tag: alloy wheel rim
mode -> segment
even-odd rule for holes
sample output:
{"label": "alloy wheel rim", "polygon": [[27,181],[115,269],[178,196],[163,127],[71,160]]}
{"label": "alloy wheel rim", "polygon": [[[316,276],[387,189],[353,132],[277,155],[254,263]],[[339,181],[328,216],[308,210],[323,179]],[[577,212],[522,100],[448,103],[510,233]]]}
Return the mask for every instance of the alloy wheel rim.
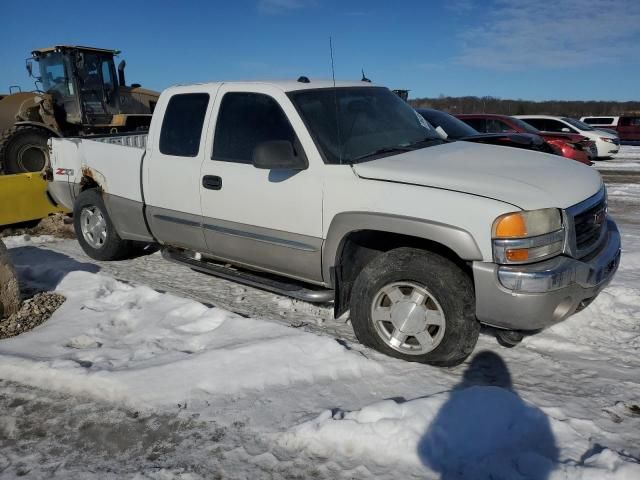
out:
{"label": "alloy wheel rim", "polygon": [[107,226],[106,221],[101,211],[97,207],[94,206],[90,207],[86,207],[82,210],[80,218],[81,231],[86,242],[92,247],[98,249],[104,245],[107,237]]}
{"label": "alloy wheel rim", "polygon": [[371,310],[371,318],[378,336],[390,347],[401,353],[411,355],[422,355],[433,351],[442,341],[446,327],[446,321],[444,313],[439,303],[435,298],[425,287],[414,282],[403,281],[389,284],[382,287],[374,297]]}

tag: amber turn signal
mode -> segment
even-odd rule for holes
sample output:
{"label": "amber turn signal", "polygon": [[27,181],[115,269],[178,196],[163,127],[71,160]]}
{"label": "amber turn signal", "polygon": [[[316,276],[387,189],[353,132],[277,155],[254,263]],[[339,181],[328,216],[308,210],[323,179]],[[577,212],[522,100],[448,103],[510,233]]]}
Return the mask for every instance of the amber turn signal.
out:
{"label": "amber turn signal", "polygon": [[520,213],[513,213],[502,216],[496,223],[494,229],[494,238],[508,238],[527,237],[527,230],[524,216]]}
{"label": "amber turn signal", "polygon": [[511,262],[521,262],[529,260],[529,249],[508,249],[505,253],[506,259]]}

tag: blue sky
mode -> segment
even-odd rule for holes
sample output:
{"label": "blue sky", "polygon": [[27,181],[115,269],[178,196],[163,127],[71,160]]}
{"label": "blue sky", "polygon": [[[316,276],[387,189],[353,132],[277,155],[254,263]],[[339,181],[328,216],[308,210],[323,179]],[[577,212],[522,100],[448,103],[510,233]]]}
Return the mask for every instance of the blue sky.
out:
{"label": "blue sky", "polygon": [[489,95],[503,98],[637,100],[640,96],[640,0],[423,0],[409,1],[239,0],[231,2],[205,1],[108,2],[82,1],[44,2],[33,0],[26,2],[9,2],[2,6],[2,18],[9,19],[0,30],[0,93],[15,83],[29,89],[33,83],[27,76],[23,61],[33,49],[56,44],[77,44],[120,49],[127,62],[127,79],[158,91],[172,84],[219,80],[308,77],[331,78],[328,36],[333,36],[336,79],[359,79],[361,67],[374,82],[394,88],[410,88],[412,97],[447,95]]}

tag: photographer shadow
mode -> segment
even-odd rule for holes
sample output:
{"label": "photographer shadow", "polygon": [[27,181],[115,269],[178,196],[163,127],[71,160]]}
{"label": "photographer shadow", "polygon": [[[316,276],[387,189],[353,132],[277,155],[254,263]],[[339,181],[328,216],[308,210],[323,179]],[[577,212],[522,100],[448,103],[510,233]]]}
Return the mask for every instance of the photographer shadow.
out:
{"label": "photographer shadow", "polygon": [[418,444],[418,454],[423,464],[430,469],[439,473],[442,480],[481,479],[517,479],[546,480],[555,467],[559,453],[547,416],[539,409],[524,402],[514,390],[510,373],[504,361],[498,354],[484,350],[474,356],[460,383],[455,387]]}

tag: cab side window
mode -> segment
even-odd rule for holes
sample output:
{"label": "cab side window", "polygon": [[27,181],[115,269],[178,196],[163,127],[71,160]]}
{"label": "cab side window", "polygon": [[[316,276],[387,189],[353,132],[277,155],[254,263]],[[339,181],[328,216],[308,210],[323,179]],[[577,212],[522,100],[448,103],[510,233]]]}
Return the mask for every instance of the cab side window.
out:
{"label": "cab side window", "polygon": [[486,133],[497,133],[514,132],[514,129],[502,121],[497,119],[488,119],[487,122]]}
{"label": "cab side window", "polygon": [[189,157],[196,157],[199,151],[200,143],[204,120],[209,100],[209,95],[204,93],[177,94],[170,99],[164,115],[160,136],[160,152],[165,155]]}
{"label": "cab side window", "polygon": [[550,119],[545,120],[546,130],[552,132],[563,132],[563,129],[567,129],[573,133],[577,133],[575,129],[563,123],[556,120]]}
{"label": "cab side window", "polygon": [[548,131],[546,121],[543,119],[535,118],[532,118],[528,119],[524,119],[525,122],[531,125],[535,128],[542,131]]}
{"label": "cab side window", "polygon": [[266,94],[238,92],[228,92],[223,97],[216,125],[212,158],[214,160],[251,164],[253,157],[253,152],[257,145],[265,141],[285,140],[296,146],[296,135],[288,119],[279,104],[271,97]]}
{"label": "cab side window", "polygon": [[486,121],[485,119],[477,118],[463,118],[462,120],[473,128],[479,132],[484,133],[486,133]]}

